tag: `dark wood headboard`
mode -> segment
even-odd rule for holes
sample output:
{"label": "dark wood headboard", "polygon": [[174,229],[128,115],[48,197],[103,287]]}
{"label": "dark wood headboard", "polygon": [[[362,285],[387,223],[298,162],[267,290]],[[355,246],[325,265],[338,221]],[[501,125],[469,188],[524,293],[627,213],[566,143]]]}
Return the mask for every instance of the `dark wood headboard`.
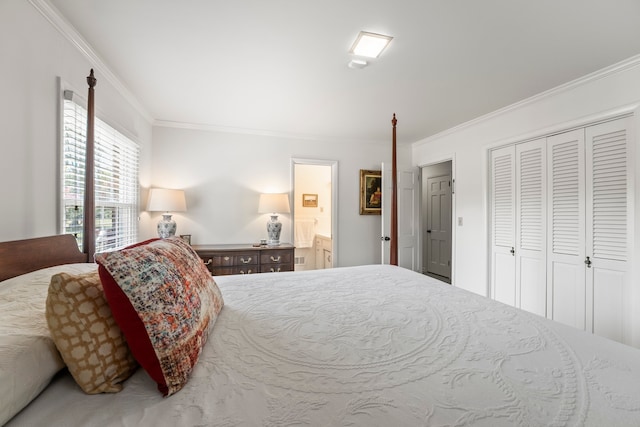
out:
{"label": "dark wood headboard", "polygon": [[89,257],[84,253],[80,252],[76,239],[70,234],[60,235],[5,242],[0,242],[0,281],[23,274],[44,268],[62,264],[79,263],[87,262]]}

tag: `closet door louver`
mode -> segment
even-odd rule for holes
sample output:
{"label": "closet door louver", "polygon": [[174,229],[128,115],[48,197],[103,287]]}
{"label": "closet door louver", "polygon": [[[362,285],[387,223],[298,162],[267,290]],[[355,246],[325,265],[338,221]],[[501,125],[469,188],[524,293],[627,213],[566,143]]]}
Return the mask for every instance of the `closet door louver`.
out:
{"label": "closet door louver", "polygon": [[511,247],[514,245],[514,233],[515,229],[514,224],[515,207],[514,186],[515,182],[514,177],[514,159],[512,148],[508,153],[498,153],[494,160],[494,173],[493,177],[494,187],[494,206],[493,204],[495,239],[494,243],[496,246]]}
{"label": "closet door louver", "polygon": [[586,301],[585,284],[585,174],[584,151],[584,130],[581,129],[549,137],[547,141],[548,187],[548,221],[547,282],[548,286],[547,299],[547,315],[553,319],[581,329],[585,328],[585,305]]}
{"label": "closet door louver", "polygon": [[492,231],[492,275],[491,292],[494,299],[513,306],[516,304],[515,279],[515,153],[515,147],[511,146],[491,151],[491,213],[492,219],[491,223]]}
{"label": "closet door louver", "polygon": [[546,184],[545,168],[546,160],[545,151],[546,139],[541,139],[520,144],[515,147],[516,151],[516,248],[515,252],[516,264],[516,294],[517,306],[525,310],[542,316],[546,316],[546,220]]}
{"label": "closet door louver", "polygon": [[586,128],[587,202],[586,220],[587,224],[587,254],[590,258],[590,265],[587,269],[586,281],[587,293],[587,308],[586,329],[595,333],[619,341],[625,341],[624,319],[629,309],[625,301],[628,248],[627,236],[628,212],[627,194],[628,188],[628,130],[631,126],[630,119],[620,119]]}
{"label": "closet door louver", "polygon": [[544,213],[543,208],[544,204],[543,171],[543,153],[544,147],[539,144],[534,148],[527,147],[525,143],[517,148],[519,172],[518,177],[518,217],[519,225],[518,229],[519,247],[525,250],[542,251],[544,239],[543,221]]}
{"label": "closet door louver", "polygon": [[592,135],[596,129],[589,129],[591,148],[591,175],[590,179],[592,204],[591,214],[592,228],[592,249],[593,259],[597,258],[626,261],[627,253],[626,249],[627,245],[627,168],[626,131],[622,129],[601,135]]}

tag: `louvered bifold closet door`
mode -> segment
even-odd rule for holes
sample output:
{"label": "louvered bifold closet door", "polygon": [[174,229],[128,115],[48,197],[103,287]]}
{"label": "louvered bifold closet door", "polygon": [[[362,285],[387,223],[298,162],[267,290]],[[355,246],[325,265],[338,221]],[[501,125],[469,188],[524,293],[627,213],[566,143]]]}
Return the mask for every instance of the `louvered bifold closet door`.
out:
{"label": "louvered bifold closet door", "polygon": [[591,263],[586,270],[587,298],[587,331],[619,341],[626,342],[624,328],[625,318],[630,313],[624,297],[630,294],[626,288],[628,248],[628,201],[627,197],[629,185],[628,180],[629,161],[628,150],[628,129],[630,129],[630,118],[625,118],[588,127],[585,134],[586,144],[587,210],[586,214],[587,230],[587,255]]}
{"label": "louvered bifold closet door", "polygon": [[516,304],[515,265],[515,146],[510,146],[491,151],[491,181],[490,185],[492,241],[491,292],[494,299],[513,306]]}
{"label": "louvered bifold closet door", "polygon": [[585,188],[584,131],[580,129],[552,136],[547,138],[547,302],[547,316],[555,320],[581,329],[585,329],[585,305],[586,301],[585,282]]}
{"label": "louvered bifold closet door", "polygon": [[516,145],[516,247],[515,251],[516,271],[516,298],[517,306],[525,310],[542,316],[546,316],[546,190],[545,157],[546,138],[532,141]]}

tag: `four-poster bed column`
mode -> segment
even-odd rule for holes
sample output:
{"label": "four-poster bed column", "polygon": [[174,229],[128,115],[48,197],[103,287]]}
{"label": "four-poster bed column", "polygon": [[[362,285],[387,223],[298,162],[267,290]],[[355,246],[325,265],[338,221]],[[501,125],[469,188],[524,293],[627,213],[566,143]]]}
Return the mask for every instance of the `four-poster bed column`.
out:
{"label": "four-poster bed column", "polygon": [[396,143],[396,128],[397,120],[394,112],[391,124],[392,122],[392,179],[391,177],[392,185],[392,199],[391,214],[390,218],[391,226],[390,235],[391,233],[390,248],[390,265],[398,265],[398,230],[397,207],[397,163],[396,150],[397,152]]}
{"label": "four-poster bed column", "polygon": [[95,243],[96,239],[95,232],[95,194],[94,196],[95,180],[94,127],[94,118],[95,114],[94,107],[94,89],[97,81],[94,75],[93,69],[91,69],[90,74],[87,78],[87,82],[89,86],[88,91],[86,146],[85,169],[84,208],[83,246],[83,251],[87,256],[89,262],[93,262],[95,251]]}

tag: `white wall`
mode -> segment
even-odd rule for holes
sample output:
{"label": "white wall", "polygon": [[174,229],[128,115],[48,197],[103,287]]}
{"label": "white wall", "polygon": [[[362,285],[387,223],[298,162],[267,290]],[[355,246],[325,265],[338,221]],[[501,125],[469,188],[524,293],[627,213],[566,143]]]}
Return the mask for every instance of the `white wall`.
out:
{"label": "white wall", "polygon": [[[90,68],[95,68],[98,82],[96,89],[96,110],[99,117],[141,144],[140,182],[142,187],[141,205],[140,239],[154,237],[157,218],[144,211],[146,189],[152,186],[186,188],[189,211],[176,216],[180,234],[193,234],[194,243],[252,242],[263,236],[266,216],[257,214],[257,194],[264,191],[290,191],[290,158],[313,158],[339,161],[339,209],[338,220],[340,265],[356,265],[380,262],[380,216],[359,216],[358,191],[360,169],[378,169],[381,162],[389,162],[391,157],[390,143],[382,144],[296,140],[262,136],[152,127],[151,119],[127,93],[122,93],[120,82],[110,83],[103,65],[87,45],[85,54],[77,46],[79,38],[59,21],[50,22],[32,3],[24,0],[1,0],[0,9],[0,89],[4,102],[0,103],[0,199],[2,203],[2,221],[0,227],[0,242],[59,233],[58,204],[59,95],[58,78],[77,94],[86,97],[86,78]],[[284,215],[285,236],[291,233],[290,216]],[[408,147],[398,154],[408,165],[410,156]]]}
{"label": "white wall", "polygon": [[[491,147],[540,135],[589,122],[598,117],[612,116],[621,111],[634,110],[640,103],[640,56],[544,94],[417,143],[413,144],[413,164],[419,166],[432,163],[444,158],[454,158],[454,174],[456,182],[456,200],[454,217],[463,217],[463,226],[456,226],[454,260],[454,285],[484,295],[488,295],[488,248],[487,189],[488,185],[487,150]],[[634,295],[629,307],[634,313],[633,345],[640,346],[640,276],[638,267],[640,263],[640,174],[640,151],[635,147],[632,152],[636,172],[629,196],[630,203],[635,209],[635,222],[631,224],[632,274],[631,283],[635,284]],[[636,110],[636,129],[640,128],[640,118]],[[635,146],[640,143],[636,134]]]}
{"label": "white wall", "polygon": [[[2,203],[2,220],[0,224],[0,241],[20,239],[54,234],[58,233],[58,200],[59,194],[58,161],[59,103],[58,76],[75,92],[86,97],[87,91],[86,76],[94,65],[84,56],[26,0],[1,0],[0,5],[0,91],[2,98],[0,105],[0,199]],[[96,109],[99,116],[110,124],[134,137],[141,145],[141,179],[149,180],[149,146],[151,138],[151,126],[100,74],[97,68]]]}
{"label": "white wall", "polygon": [[[380,262],[380,216],[359,215],[359,169],[379,169],[381,161],[389,162],[391,158],[391,143],[383,144],[299,140],[269,136],[225,133],[205,130],[153,127],[152,187],[181,188],[186,190],[187,212],[174,215],[178,228],[177,234],[192,234],[192,244],[251,243],[265,237],[268,215],[257,213],[259,194],[263,192],[290,192],[292,188],[291,179],[291,158],[338,160],[338,263],[342,266],[376,263]],[[142,217],[143,237],[154,237],[158,213],[144,213]],[[283,224],[282,241],[292,241],[291,215],[279,216]]]}

